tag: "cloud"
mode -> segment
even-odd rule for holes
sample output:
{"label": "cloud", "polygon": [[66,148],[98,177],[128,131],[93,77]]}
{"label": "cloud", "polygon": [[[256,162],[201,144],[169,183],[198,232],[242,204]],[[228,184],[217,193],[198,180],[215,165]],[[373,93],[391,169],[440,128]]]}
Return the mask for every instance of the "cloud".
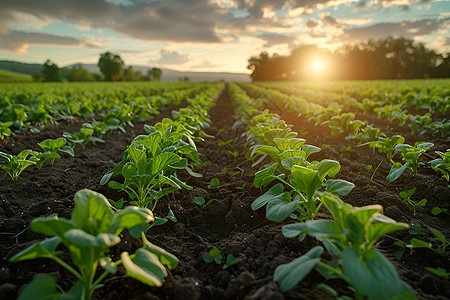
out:
{"label": "cloud", "polygon": [[383,23],[362,27],[344,29],[342,35],[334,37],[334,42],[340,41],[341,42],[354,42],[372,39],[376,40],[385,38],[389,36],[397,37],[401,37],[413,39],[418,36],[428,35],[433,33],[448,25],[450,18],[444,19],[425,19],[414,21],[405,21],[397,23]]}
{"label": "cloud", "polygon": [[91,42],[67,36],[58,35],[36,32],[27,32],[10,30],[7,34],[0,35],[0,49],[3,49],[11,51],[16,52],[26,53],[27,48],[31,45],[44,45],[67,46],[72,46],[90,48],[99,48],[99,46]]}
{"label": "cloud", "polygon": [[315,19],[311,19],[307,21],[306,26],[311,29],[312,29],[318,26],[319,24],[319,22]]}
{"label": "cloud", "polygon": [[292,48],[296,46],[295,41],[295,37],[286,35],[276,34],[262,34],[257,37],[265,41],[265,43],[262,47],[269,48],[276,45],[283,44],[287,44],[288,48]]}
{"label": "cloud", "polygon": [[162,49],[160,52],[160,57],[158,60],[154,61],[150,61],[150,63],[156,63],[159,65],[180,65],[188,62],[191,60],[191,56],[188,54],[184,54],[175,50],[170,50]]}
{"label": "cloud", "polygon": [[336,18],[332,17],[329,13],[321,15],[323,23],[326,25],[334,27],[338,27],[340,26]]}
{"label": "cloud", "polygon": [[217,66],[219,65],[215,64],[209,60],[205,60],[200,63],[196,65],[191,66],[191,68],[212,68],[219,67]]}

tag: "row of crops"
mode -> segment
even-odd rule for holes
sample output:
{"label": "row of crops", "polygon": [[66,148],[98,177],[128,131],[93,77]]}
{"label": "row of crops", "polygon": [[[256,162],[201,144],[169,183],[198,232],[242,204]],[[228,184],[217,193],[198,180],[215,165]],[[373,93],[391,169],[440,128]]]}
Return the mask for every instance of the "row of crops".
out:
{"label": "row of crops", "polygon": [[[268,219],[266,227],[282,224],[280,232],[285,238],[315,246],[294,255],[271,271],[270,277],[282,292],[294,290],[315,272],[323,279],[316,285],[330,296],[342,299],[351,296],[357,299],[416,299],[417,287],[397,271],[392,256],[376,246],[388,242],[398,248],[395,257],[400,260],[406,251],[428,251],[439,257],[440,264],[422,266],[423,272],[428,272],[438,280],[448,278],[447,229],[438,226],[448,225],[448,203],[432,199],[415,200],[428,188],[401,186],[406,182],[413,182],[425,173],[432,186],[439,186],[448,196],[450,164],[448,109],[450,105],[449,90],[442,81],[394,83],[389,82],[345,83],[327,85],[284,83],[239,83],[224,84],[158,83],[136,84],[132,86],[91,84],[75,87],[71,85],[6,85],[0,87],[0,136],[6,144],[10,139],[43,134],[48,128],[76,124],[78,129],[53,139],[45,139],[37,144],[42,150],[22,149],[0,152],[0,167],[4,173],[1,183],[13,187],[33,168],[52,168],[56,160],[77,156],[77,151],[107,143],[110,136],[140,126],[145,133],[134,136],[115,161],[115,166],[94,180],[111,194],[121,195],[108,198],[87,188],[76,192],[70,219],[51,214],[33,219],[30,226],[32,231],[51,237],[33,243],[7,259],[14,263],[39,258],[50,258],[74,278],[70,287],[62,290],[51,275],[38,276],[19,294],[19,299],[71,297],[75,299],[90,299],[109,277],[121,272],[147,285],[160,287],[183,262],[168,248],[152,244],[152,229],[163,228],[170,232],[170,222],[177,223],[177,217],[170,208],[159,208],[163,200],[201,190],[197,184],[207,163],[198,147],[207,140],[217,139],[218,147],[229,146],[233,141],[221,141],[220,127],[217,136],[210,135],[212,123],[208,113],[218,101],[230,101],[234,110],[233,131],[242,131],[241,139],[246,139],[242,153],[228,151],[235,159],[235,168],[250,176],[254,187],[239,187],[227,193],[253,189],[253,199],[244,207]],[[371,185],[401,191],[399,197],[407,209],[400,220],[383,215],[383,206],[375,202],[368,205],[354,198]],[[373,164],[360,172],[372,175],[367,187],[354,182],[350,174],[341,174],[351,156]],[[125,230],[137,241],[131,251],[117,252],[115,246],[121,242]],[[216,247],[202,255],[204,262],[222,264],[222,256]],[[236,276],[239,260],[229,254],[223,267]],[[201,209],[214,208],[215,202],[192,196]],[[172,106],[171,117],[152,122],[153,117]],[[207,189],[220,189],[220,181],[213,177]],[[414,219],[418,216],[431,216],[435,224]],[[356,156],[363,149],[368,149],[369,157]],[[342,296],[336,284],[348,287]],[[168,210],[167,216],[157,215]],[[400,230],[408,234],[396,235]]]}

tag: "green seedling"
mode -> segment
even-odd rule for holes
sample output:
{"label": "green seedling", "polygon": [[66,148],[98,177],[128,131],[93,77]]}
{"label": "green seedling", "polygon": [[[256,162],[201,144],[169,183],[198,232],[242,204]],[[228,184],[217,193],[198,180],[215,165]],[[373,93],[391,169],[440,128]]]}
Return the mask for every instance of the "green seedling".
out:
{"label": "green seedling", "polygon": [[55,159],[59,159],[62,157],[56,152],[64,152],[74,157],[74,153],[73,148],[66,145],[66,139],[61,137],[56,139],[47,139],[37,144],[43,149],[44,152],[38,154],[37,157],[40,160],[36,164],[39,170],[45,161],[48,159],[53,166]]}
{"label": "green seedling", "polygon": [[72,133],[68,133],[68,132],[63,133],[63,137],[67,139],[69,142],[69,144],[73,149],[76,144],[81,144],[83,149],[90,142],[94,143],[99,142],[104,143],[104,140],[101,139],[97,137],[93,136],[94,130],[89,128],[82,127],[79,132]]}
{"label": "green seedling", "polygon": [[[104,195],[85,189],[76,193],[74,210],[70,220],[53,216],[36,218],[31,223],[31,230],[52,237],[34,244],[12,257],[9,261],[14,262],[39,258],[50,258],[69,271],[76,279],[71,289],[65,293],[60,293],[53,277],[49,275],[38,277],[29,284],[18,298],[20,300],[40,298],[45,299],[90,299],[94,290],[102,286],[101,282],[107,275],[116,273],[119,265],[122,264],[125,268],[127,275],[151,286],[161,286],[165,278],[168,274],[164,265],[171,269],[175,268],[178,264],[176,257],[164,250],[148,242],[144,235],[142,235],[144,246],[136,250],[134,255],[122,251],[120,260],[115,261],[108,255],[110,248],[121,242],[119,235],[123,230],[142,224],[146,224],[154,220],[152,212],[146,208],[128,207],[123,210],[114,212]],[[55,251],[59,244],[64,245],[68,250],[72,258],[72,263],[68,264],[60,258],[61,251]],[[96,276],[99,265],[103,268],[103,272]]]}
{"label": "green seedling", "polygon": [[214,199],[210,199],[210,200],[206,202],[205,198],[201,197],[194,197],[194,200],[193,198],[194,203],[198,204],[201,208],[204,208],[209,205],[214,201]]}
{"label": "green seedling", "polygon": [[427,270],[432,273],[436,275],[445,279],[450,279],[450,273],[445,270],[445,269],[440,267],[436,268],[426,267],[426,271]]}
{"label": "green seedling", "polygon": [[220,147],[227,145],[233,142],[235,140],[231,139],[229,140],[220,142],[218,145]]}
{"label": "green seedling", "polygon": [[401,144],[405,142],[405,138],[399,135],[395,135],[391,137],[393,138],[384,137],[386,138],[380,138],[379,140],[370,142],[369,145],[370,148],[377,148],[379,153],[383,153],[387,156],[388,160],[394,164],[393,158],[396,153],[394,148],[397,144]]}
{"label": "green seedling", "polygon": [[422,230],[422,226],[419,224],[412,224],[409,229],[408,232],[412,235],[425,235],[425,234]]}
{"label": "green seedling", "polygon": [[235,189],[242,190],[244,190],[246,185],[246,183],[245,183],[241,186],[235,187]]}
{"label": "green seedling", "polygon": [[365,166],[366,172],[365,176],[366,175],[367,176],[370,171],[371,169],[372,171],[373,166],[371,165],[367,165]]}
{"label": "green seedling", "polygon": [[[206,253],[204,254],[203,259],[206,263],[210,263],[214,261],[214,262],[219,265],[223,263],[222,262],[223,257],[219,250],[217,248],[213,248]],[[239,259],[238,261],[232,254],[228,254],[226,260],[226,261],[222,268],[224,270],[233,265],[239,263]]]}
{"label": "green seedling", "polygon": [[239,153],[238,151],[232,151],[228,150],[227,152],[235,158],[238,158],[236,157],[240,154]]}
{"label": "green seedling", "polygon": [[0,161],[0,169],[4,171],[12,178],[13,182],[17,181],[20,174],[28,167],[32,165],[36,165],[39,160],[36,156],[38,155],[38,152],[28,149],[22,151],[16,156],[6,153],[0,151],[0,158],[5,159]]}
{"label": "green seedling", "polygon": [[450,243],[448,243],[442,234],[442,233],[435,229],[431,228],[429,228],[430,232],[436,237],[433,239],[441,243],[441,245],[437,248],[433,248],[431,244],[422,240],[418,239],[415,238],[411,239],[411,244],[407,247],[414,248],[427,248],[443,256],[445,254],[445,250],[446,248]]}
{"label": "green seedling", "polygon": [[356,299],[363,299],[364,295],[371,299],[417,299],[411,287],[401,280],[394,267],[379,251],[373,248],[377,239],[384,235],[396,230],[407,229],[407,224],[397,222],[381,214],[382,208],[379,204],[362,207],[354,207],[345,203],[333,194],[323,193],[321,202],[328,208],[334,219],[309,220],[305,222],[286,225],[282,227],[283,235],[288,238],[300,237],[306,234],[322,242],[329,253],[340,257],[339,264],[321,262],[321,256],[324,251],[323,246],[316,246],[303,255],[286,264],[281,265],[276,268],[274,274],[274,279],[279,285],[282,291],[291,290],[309,274],[314,268],[327,279],[336,278],[341,278],[354,288]]}
{"label": "green seedling", "polygon": [[434,207],[431,211],[431,212],[433,215],[437,215],[441,213],[444,213],[449,214],[449,213],[448,209],[442,209],[438,207]]}
{"label": "green seedling", "polygon": [[340,148],[340,151],[343,152],[352,153],[353,151],[352,147],[351,146],[347,146],[347,147],[344,146]]}
{"label": "green seedling", "polygon": [[218,178],[214,177],[215,178],[212,178],[209,185],[208,186],[209,189],[213,189],[218,188],[220,184],[220,180]]}
{"label": "green seedling", "polygon": [[416,187],[413,188],[407,191],[401,191],[399,194],[402,199],[402,202],[411,205],[413,209],[413,215],[417,214],[416,213],[416,207],[423,207],[426,205],[427,201],[426,199],[422,199],[421,201],[415,201],[411,199],[412,196],[416,190]]}
{"label": "green seedling", "polygon": [[10,128],[13,124],[14,123],[10,121],[8,122],[1,122],[0,120],[0,139],[2,140],[6,137],[8,137],[12,135],[12,132]]}
{"label": "green seedling", "polygon": [[219,265],[222,263],[222,259],[223,257],[219,250],[217,248],[213,248],[206,253],[204,254],[203,259],[206,263],[210,263],[214,261]]}
{"label": "green seedling", "polygon": [[108,200],[116,210],[118,210],[122,209],[124,205],[124,201],[123,197],[121,198],[117,201],[111,200],[113,199],[108,199]]}
{"label": "green seedling", "polygon": [[[127,148],[129,160],[121,169],[121,173],[124,177],[124,183],[113,181],[109,182],[109,187],[127,192],[131,199],[136,199],[129,203],[142,207],[147,207],[152,206],[152,210],[154,210],[159,199],[167,194],[172,193],[181,188],[193,189],[184,183],[176,177],[171,167],[185,166],[186,160],[174,153],[168,152],[162,152],[158,154],[154,154],[148,151],[143,147],[138,144],[132,144]],[[163,186],[170,186],[166,188]]]}
{"label": "green seedling", "polygon": [[239,260],[234,257],[233,254],[228,254],[227,257],[226,262],[223,266],[222,269],[224,270],[233,265],[239,263]]}
{"label": "green seedling", "polygon": [[441,173],[443,178],[444,178],[448,181],[450,181],[450,149],[448,149],[445,153],[438,151],[435,152],[440,156],[440,158],[430,161],[429,163],[434,171],[439,172]]}
{"label": "green seedling", "polygon": [[402,160],[406,163],[402,164],[398,162],[393,164],[388,175],[386,179],[391,182],[399,178],[404,172],[407,168],[411,170],[414,177],[417,173],[417,170],[420,165],[426,165],[418,161],[419,157],[428,150],[435,144],[431,143],[424,143],[418,142],[413,146],[406,144],[399,144],[395,146],[395,151],[399,152],[402,156]]}

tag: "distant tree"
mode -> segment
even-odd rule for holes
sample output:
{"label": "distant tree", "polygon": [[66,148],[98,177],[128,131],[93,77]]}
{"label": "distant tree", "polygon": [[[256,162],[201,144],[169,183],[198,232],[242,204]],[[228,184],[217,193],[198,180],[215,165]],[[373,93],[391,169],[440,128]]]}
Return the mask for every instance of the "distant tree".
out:
{"label": "distant tree", "polygon": [[123,79],[125,81],[137,81],[144,80],[141,71],[133,71],[133,67],[131,66],[129,66],[129,67],[125,69]]}
{"label": "distant tree", "polygon": [[32,76],[33,81],[37,82],[41,82],[43,81],[43,77],[42,74],[38,73],[34,73]]}
{"label": "distant tree", "polygon": [[108,51],[100,55],[98,66],[103,74],[106,81],[116,81],[121,80],[124,74],[124,62],[119,55],[114,54]]}
{"label": "distant tree", "polygon": [[70,81],[94,81],[94,77],[93,76],[88,70],[84,68],[79,64],[74,66],[70,69],[68,70],[67,75],[67,79]]}
{"label": "distant tree", "polygon": [[60,72],[60,68],[54,63],[51,60],[47,59],[45,63],[43,65],[42,71],[43,77],[43,81],[57,82],[62,81],[61,73]]}
{"label": "distant tree", "polygon": [[182,77],[181,78],[180,76],[179,81],[188,82],[190,81],[190,78],[186,76]]}
{"label": "distant tree", "polygon": [[162,74],[162,70],[158,68],[153,68],[150,70],[148,70],[148,75],[151,79],[151,81],[160,81],[161,79]]}

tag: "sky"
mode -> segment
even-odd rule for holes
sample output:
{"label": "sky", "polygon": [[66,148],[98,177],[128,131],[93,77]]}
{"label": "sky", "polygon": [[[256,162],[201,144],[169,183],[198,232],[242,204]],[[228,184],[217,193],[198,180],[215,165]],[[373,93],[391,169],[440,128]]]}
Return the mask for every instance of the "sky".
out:
{"label": "sky", "polygon": [[250,56],[258,55],[262,51],[287,55],[294,49],[310,43],[332,51],[345,44],[355,43],[371,39],[378,40],[390,36],[411,38],[441,53],[450,52],[450,1],[391,0],[168,0],[0,0],[0,59],[43,64],[48,57],[61,67],[76,63],[97,63],[100,54],[109,51],[119,54],[127,65],[138,65],[173,69],[183,71],[201,71],[249,73],[246,62]]}

